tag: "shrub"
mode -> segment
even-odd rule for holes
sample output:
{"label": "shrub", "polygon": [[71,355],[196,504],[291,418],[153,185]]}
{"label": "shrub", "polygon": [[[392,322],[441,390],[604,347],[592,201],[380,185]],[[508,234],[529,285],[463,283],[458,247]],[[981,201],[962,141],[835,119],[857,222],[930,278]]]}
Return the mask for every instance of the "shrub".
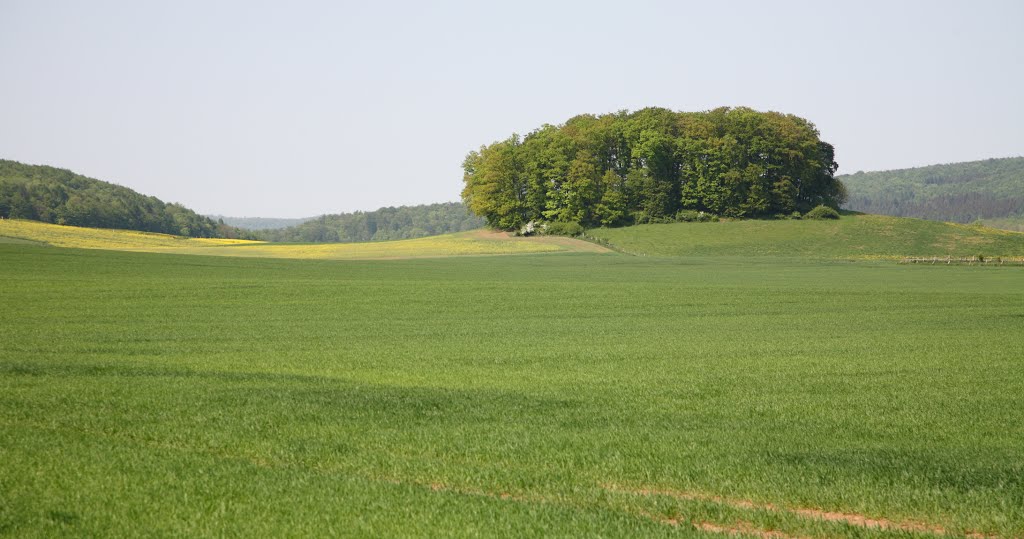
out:
{"label": "shrub", "polygon": [[806,219],[822,220],[829,219],[839,219],[840,215],[836,209],[823,205],[819,205],[806,213],[803,218]]}
{"label": "shrub", "polygon": [[544,233],[548,235],[573,236],[579,236],[584,232],[584,228],[579,223],[573,222],[562,222],[557,221],[553,222],[549,222],[544,229]]}
{"label": "shrub", "polygon": [[676,221],[683,222],[705,222],[712,221],[714,217],[712,215],[702,211],[690,210],[681,210],[676,215]]}
{"label": "shrub", "polygon": [[669,216],[654,216],[642,210],[639,210],[632,213],[633,223],[636,224],[663,224],[675,222],[673,218]]}
{"label": "shrub", "polygon": [[795,220],[800,220],[802,217],[800,212],[799,211],[795,211],[790,214],[790,219]]}

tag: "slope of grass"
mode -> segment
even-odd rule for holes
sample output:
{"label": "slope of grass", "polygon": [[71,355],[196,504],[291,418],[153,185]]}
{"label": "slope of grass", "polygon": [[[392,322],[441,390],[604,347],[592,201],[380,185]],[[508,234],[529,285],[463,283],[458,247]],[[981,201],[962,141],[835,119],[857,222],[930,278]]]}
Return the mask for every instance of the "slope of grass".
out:
{"label": "slope of grass", "polygon": [[254,257],[314,259],[364,259],[407,258],[472,255],[513,254],[572,251],[599,252],[605,249],[589,243],[565,238],[522,238],[483,231],[474,231],[398,241],[365,243],[327,244],[283,244],[240,240],[191,238],[133,231],[97,229],[54,225],[26,220],[0,220],[0,238],[41,243],[59,247],[132,251],[142,252]]}
{"label": "slope of grass", "polygon": [[[18,536],[228,535],[233,536],[720,536],[730,529],[776,530],[790,537],[925,537],[938,526],[954,534],[971,530],[1004,537],[1024,536],[1024,282],[1018,269],[908,266],[762,258],[758,263],[584,254],[346,262],[164,255],[0,244],[0,532]],[[813,508],[929,525],[888,531],[817,519],[787,509]]]}
{"label": "slope of grass", "polygon": [[590,230],[586,233],[629,253],[656,256],[772,256],[847,259],[897,258],[905,256],[975,256],[1024,256],[1024,234],[975,226],[884,216],[854,214],[832,221],[765,221],[757,220],[664,224]]}

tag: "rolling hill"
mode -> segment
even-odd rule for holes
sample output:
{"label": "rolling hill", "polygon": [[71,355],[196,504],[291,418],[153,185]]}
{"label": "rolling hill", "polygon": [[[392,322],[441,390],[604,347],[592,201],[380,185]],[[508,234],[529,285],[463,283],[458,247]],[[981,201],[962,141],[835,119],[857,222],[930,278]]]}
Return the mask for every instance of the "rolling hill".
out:
{"label": "rolling hill", "polygon": [[98,229],[55,225],[31,221],[6,219],[0,221],[0,243],[25,243],[70,248],[175,254],[224,256],[235,257],[333,260],[430,258],[472,255],[498,255],[563,252],[606,252],[607,248],[591,243],[566,237],[515,237],[505,233],[480,230],[404,240],[352,243],[287,244],[233,239],[207,238],[192,238],[134,231]]}
{"label": "rolling hill", "polygon": [[760,256],[850,259],[892,259],[910,256],[1024,256],[1024,234],[978,226],[888,216],[846,213],[841,219],[832,221],[790,220],[757,220],[639,225],[621,228],[601,228],[588,231],[589,236],[628,253],[657,256],[718,256],[741,257]]}
{"label": "rolling hill", "polygon": [[847,189],[849,197],[845,205],[847,209],[869,213],[963,223],[982,222],[987,225],[1014,230],[1024,230],[1024,157],[1018,157],[949,164],[944,164],[908,169],[858,173],[839,177]]}
{"label": "rolling hill", "polygon": [[848,213],[836,221],[754,220],[639,225],[619,228],[600,228],[587,231],[586,237],[590,242],[559,236],[516,237],[503,232],[489,232],[481,229],[405,240],[339,243],[278,243],[230,239],[193,238],[133,231],[97,229],[55,225],[23,220],[0,220],[0,243],[33,243],[61,247],[166,253],[269,258],[330,259],[382,259],[555,252],[601,252],[606,247],[633,255],[672,257],[769,257],[846,260],[895,259],[911,256],[955,256],[1024,257],[1024,234],[978,226],[885,216]]}
{"label": "rolling hill", "polygon": [[30,165],[8,160],[0,160],[0,217],[27,219],[57,224],[87,227],[131,230],[205,238],[230,237],[245,237],[245,232],[198,214],[180,204],[166,203],[155,197],[144,195],[125,187],[80,175],[68,170],[42,165]]}

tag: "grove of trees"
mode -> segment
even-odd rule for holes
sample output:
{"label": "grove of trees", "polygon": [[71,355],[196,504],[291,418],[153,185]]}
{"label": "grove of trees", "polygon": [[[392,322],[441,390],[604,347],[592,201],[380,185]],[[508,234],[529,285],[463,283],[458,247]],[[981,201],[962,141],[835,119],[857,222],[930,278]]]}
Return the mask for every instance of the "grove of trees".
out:
{"label": "grove of trees", "polygon": [[534,221],[576,223],[589,227],[672,221],[680,211],[701,211],[728,217],[756,217],[803,212],[822,204],[836,208],[845,200],[844,186],[833,177],[837,168],[832,145],[820,140],[816,126],[801,117],[773,112],[763,112],[742,108],[721,108],[705,112],[676,112],[662,108],[647,108],[633,112],[577,116],[560,125],[545,125],[521,138],[517,134],[469,153],[464,162],[463,200],[471,211],[485,218],[490,226],[510,230]]}

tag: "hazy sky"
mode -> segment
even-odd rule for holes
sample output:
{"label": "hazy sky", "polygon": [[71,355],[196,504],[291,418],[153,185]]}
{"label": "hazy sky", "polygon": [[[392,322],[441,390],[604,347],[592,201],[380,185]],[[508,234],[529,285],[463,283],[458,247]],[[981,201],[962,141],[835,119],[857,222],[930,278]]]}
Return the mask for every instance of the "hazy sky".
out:
{"label": "hazy sky", "polygon": [[272,2],[0,1],[0,158],[58,166],[186,205],[203,213],[290,217],[459,199],[463,156],[479,146],[577,115],[656,106],[689,111],[739,105],[798,114],[817,124],[823,139],[835,144],[841,173],[1024,155],[1024,1],[823,2],[557,2]]}

